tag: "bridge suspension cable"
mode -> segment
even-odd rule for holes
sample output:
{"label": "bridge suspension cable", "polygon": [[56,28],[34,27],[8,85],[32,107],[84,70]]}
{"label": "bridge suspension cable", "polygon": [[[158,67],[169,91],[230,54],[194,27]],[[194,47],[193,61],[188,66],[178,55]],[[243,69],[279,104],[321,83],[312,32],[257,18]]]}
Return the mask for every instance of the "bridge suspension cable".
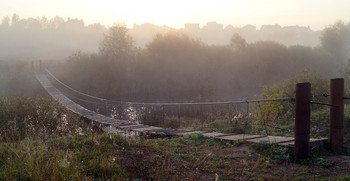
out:
{"label": "bridge suspension cable", "polygon": [[[114,101],[99,97],[90,95],[79,91],[74,89],[61,81],[50,72],[49,70],[45,69],[46,71],[53,79],[66,88],[80,95],[85,96],[89,98],[95,99],[103,102],[107,102],[113,104],[131,105],[138,106],[167,106],[188,105],[207,105],[228,104],[240,104],[249,103],[270,102],[274,102],[291,101],[295,101],[295,98],[288,97],[271,99],[265,99],[247,100],[227,101],[207,102],[189,102],[185,103],[181,102],[169,102],[159,103],[155,102],[151,103],[141,102],[132,102]],[[96,103],[97,102],[89,101],[90,102]],[[78,98],[83,101],[85,100]]]}
{"label": "bridge suspension cable", "polygon": [[68,89],[78,94],[91,98],[96,99],[102,101],[107,101],[107,99],[102,98],[94,96],[87,94],[81,92],[76,90],[62,82],[52,74],[49,70],[45,69],[46,72],[56,81],[60,84],[62,85]]}

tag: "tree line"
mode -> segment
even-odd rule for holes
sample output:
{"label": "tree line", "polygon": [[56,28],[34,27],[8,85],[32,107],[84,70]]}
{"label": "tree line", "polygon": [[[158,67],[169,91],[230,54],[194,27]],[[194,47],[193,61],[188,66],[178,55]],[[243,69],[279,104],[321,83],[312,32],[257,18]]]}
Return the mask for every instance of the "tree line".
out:
{"label": "tree line", "polygon": [[[159,34],[143,48],[136,48],[126,27],[117,25],[109,28],[99,46],[99,52],[91,53],[78,51],[67,58],[63,65],[54,72],[63,80],[76,89],[91,94],[115,100],[155,102],[170,101],[203,101],[237,99],[250,97],[261,92],[264,85],[272,85],[294,75],[305,67],[309,67],[311,71],[319,72],[325,79],[341,75],[349,57],[349,32],[350,24],[339,22],[327,28],[321,37],[322,45],[314,48],[303,46],[288,46],[269,41],[260,41],[252,43],[247,43],[244,38],[237,34],[232,37],[228,45],[220,46],[209,45],[180,33]],[[339,46],[335,50],[334,46]]]}
{"label": "tree line", "polygon": [[0,27],[0,60],[34,60],[38,59],[53,60],[58,60],[63,59],[68,56],[73,52],[78,50],[82,50],[90,52],[96,52],[98,49],[98,42],[103,36],[103,34],[106,30],[105,26],[98,23],[89,25],[86,25],[82,19],[71,19],[69,18],[66,20],[58,16],[52,19],[49,19],[45,17],[37,18],[21,18],[15,13],[11,18],[7,16],[3,18]]}
{"label": "tree line", "polygon": [[[16,13],[11,16],[3,17],[0,26],[0,60],[15,60],[20,59],[33,60],[40,59],[57,60],[65,58],[75,51],[80,50],[88,52],[97,52],[99,42],[107,30],[106,26],[96,23],[87,25],[82,19],[72,18],[65,19],[61,17],[57,16],[53,18],[41,17],[31,18],[33,17],[21,18]],[[133,46],[145,48],[145,45],[152,40],[157,33],[164,34],[171,32],[185,33],[191,37],[199,39],[209,45],[226,45],[233,34],[236,33],[245,38],[249,43],[261,40],[269,40],[278,42],[285,45],[293,45],[297,44],[310,46],[314,47],[320,43],[319,37],[322,31],[312,31],[309,27],[293,26],[282,27],[278,25],[262,25],[259,30],[256,26],[249,25],[242,27],[234,27],[230,25],[225,27],[221,24],[210,22],[201,27],[197,24],[185,24],[183,28],[177,29],[165,26],[158,26],[148,23],[140,25],[135,25],[131,28],[128,28],[128,33],[133,39]]]}

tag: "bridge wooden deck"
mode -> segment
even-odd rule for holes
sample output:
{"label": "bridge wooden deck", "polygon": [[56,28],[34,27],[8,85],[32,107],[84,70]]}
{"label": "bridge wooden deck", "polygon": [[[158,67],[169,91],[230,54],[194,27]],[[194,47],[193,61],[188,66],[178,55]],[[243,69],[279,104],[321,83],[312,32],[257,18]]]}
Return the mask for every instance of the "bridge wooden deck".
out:
{"label": "bridge wooden deck", "polygon": [[[48,94],[58,101],[64,106],[71,111],[79,115],[83,118],[93,121],[93,122],[107,127],[106,131],[114,129],[107,129],[110,128],[116,128],[120,130],[125,130],[138,132],[142,133],[146,133],[162,135],[182,135],[197,134],[199,133],[206,137],[210,137],[222,140],[235,141],[239,140],[244,141],[256,143],[258,142],[265,141],[271,143],[276,143],[282,146],[294,147],[294,137],[269,136],[261,135],[235,134],[230,134],[215,132],[209,132],[188,130],[184,130],[170,129],[152,126],[131,122],[126,120],[122,120],[111,118],[87,109],[76,103],[71,100],[62,93],[55,87],[53,85],[46,75],[38,73],[36,76],[37,79]],[[310,144],[311,148],[322,147],[324,143],[327,139],[310,139]]]}

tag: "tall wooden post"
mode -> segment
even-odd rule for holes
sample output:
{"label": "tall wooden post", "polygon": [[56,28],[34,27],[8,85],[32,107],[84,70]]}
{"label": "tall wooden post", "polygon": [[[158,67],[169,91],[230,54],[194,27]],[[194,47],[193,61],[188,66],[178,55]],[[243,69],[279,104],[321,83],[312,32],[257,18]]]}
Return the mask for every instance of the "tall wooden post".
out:
{"label": "tall wooden post", "polygon": [[344,122],[343,124],[344,116],[344,106],[343,102],[344,92],[344,79],[342,78],[339,78],[335,79],[331,79],[330,86],[330,104],[337,105],[337,107],[333,106],[330,107],[330,144],[331,150],[337,152],[341,152],[343,147],[344,133]]}
{"label": "tall wooden post", "polygon": [[309,157],[310,149],[309,138],[310,140],[310,112],[311,90],[311,84],[309,83],[297,83],[296,86],[295,119],[295,143],[294,152],[297,159],[303,159]]}

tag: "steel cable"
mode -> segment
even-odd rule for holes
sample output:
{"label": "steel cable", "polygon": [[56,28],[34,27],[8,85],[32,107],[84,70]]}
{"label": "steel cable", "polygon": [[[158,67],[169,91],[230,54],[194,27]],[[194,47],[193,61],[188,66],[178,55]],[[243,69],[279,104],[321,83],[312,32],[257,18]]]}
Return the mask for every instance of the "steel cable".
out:
{"label": "steel cable", "polygon": [[[285,97],[284,98],[266,99],[249,100],[231,101],[211,102],[191,102],[187,103],[175,102],[171,103],[167,102],[163,103],[159,103],[153,102],[154,103],[136,102],[130,102],[114,101],[99,97],[94,96],[78,91],[67,85],[54,76],[49,70],[45,69],[48,74],[56,81],[68,89],[78,94],[94,99],[105,102],[109,102],[109,104],[116,105],[120,105],[141,106],[162,106],[191,105],[208,105],[229,104],[240,104],[249,103],[270,102],[276,102],[291,101],[295,101],[295,98]],[[97,104],[97,102],[89,101],[95,103]]]}

